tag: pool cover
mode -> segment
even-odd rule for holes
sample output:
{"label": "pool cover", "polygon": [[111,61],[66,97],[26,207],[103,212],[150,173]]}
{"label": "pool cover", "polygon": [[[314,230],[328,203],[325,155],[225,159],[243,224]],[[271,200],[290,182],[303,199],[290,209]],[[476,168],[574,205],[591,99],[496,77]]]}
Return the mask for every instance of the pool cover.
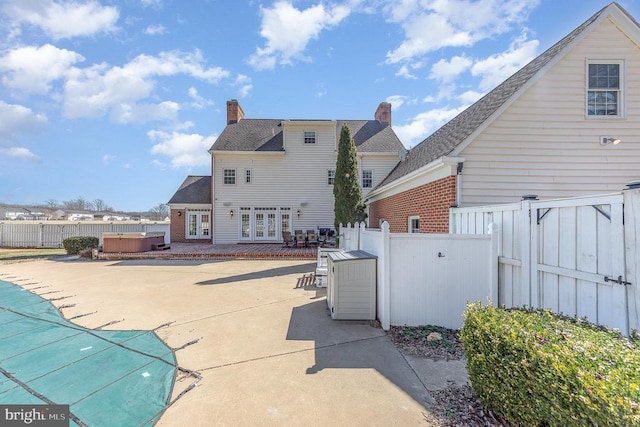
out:
{"label": "pool cover", "polygon": [[150,426],[156,423],[169,403],[178,367],[173,350],[163,343],[153,331],[112,331],[87,329],[66,320],[50,302],[14,284],[0,280],[0,404],[27,404],[70,405],[70,426]]}

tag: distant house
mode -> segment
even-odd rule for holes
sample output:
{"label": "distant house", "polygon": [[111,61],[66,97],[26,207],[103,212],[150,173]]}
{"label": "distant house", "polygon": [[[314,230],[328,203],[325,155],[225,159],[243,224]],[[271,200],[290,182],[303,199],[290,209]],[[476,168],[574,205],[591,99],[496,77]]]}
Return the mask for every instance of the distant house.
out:
{"label": "distant house", "polygon": [[448,232],[449,206],[474,206],[518,201],[525,195],[536,195],[542,199],[598,194],[619,191],[629,182],[640,178],[640,30],[638,23],[619,4],[611,3],[482,98],[409,151],[405,159],[367,196],[370,226],[376,226],[383,220],[388,221],[394,232]]}
{"label": "distant house", "polygon": [[227,243],[282,241],[282,231],[334,228],[333,191],[338,141],[343,123],[348,126],[356,145],[359,167],[359,179],[365,195],[385,178],[398,161],[404,147],[391,128],[391,103],[380,103],[373,120],[323,120],[245,119],[243,110],[236,100],[227,101],[227,125],[209,151],[212,157],[212,176],[188,176],[168,203],[171,211],[171,241]]}

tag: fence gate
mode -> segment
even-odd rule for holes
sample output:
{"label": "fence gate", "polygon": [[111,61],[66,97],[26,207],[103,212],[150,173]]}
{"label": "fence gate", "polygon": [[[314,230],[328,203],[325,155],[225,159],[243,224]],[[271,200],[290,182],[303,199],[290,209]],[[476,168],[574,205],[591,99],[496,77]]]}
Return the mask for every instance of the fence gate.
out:
{"label": "fence gate", "polygon": [[[498,224],[500,231],[498,287],[499,305],[507,307],[527,306],[546,309],[569,316],[586,317],[589,321],[618,329],[627,336],[630,331],[629,301],[635,298],[632,288],[626,277],[625,252],[624,193],[607,195],[542,201],[526,200],[515,204],[451,209],[450,232],[456,234],[472,232],[484,233],[488,223]],[[631,321],[632,328],[638,323],[635,317]],[[637,219],[628,217],[629,222]]]}
{"label": "fence gate", "polygon": [[625,250],[622,195],[562,200],[531,202],[530,218],[531,230],[531,284],[528,297],[531,306],[548,309],[571,316],[586,317],[592,322],[619,329],[623,334],[628,334],[629,323],[627,307],[627,283],[625,277]]}

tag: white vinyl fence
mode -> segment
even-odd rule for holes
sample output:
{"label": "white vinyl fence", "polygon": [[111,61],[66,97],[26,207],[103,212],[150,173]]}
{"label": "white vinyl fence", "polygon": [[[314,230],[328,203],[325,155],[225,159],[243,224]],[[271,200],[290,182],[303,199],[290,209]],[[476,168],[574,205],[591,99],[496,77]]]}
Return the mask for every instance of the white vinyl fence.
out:
{"label": "white vinyl fence", "polygon": [[499,254],[498,305],[509,307],[529,306],[535,308],[547,309],[570,316],[585,317],[592,322],[618,329],[627,336],[632,329],[640,329],[638,310],[640,299],[637,290],[640,263],[637,245],[640,241],[640,188],[631,188],[622,192],[608,195],[551,200],[524,200],[519,203],[506,205],[468,208],[452,208],[450,214],[450,233],[484,233],[488,223],[495,223],[500,229]]}
{"label": "white vinyl fence", "polygon": [[143,221],[121,221],[115,222],[93,221],[82,222],[76,221],[50,221],[42,222],[20,221],[6,221],[0,223],[0,247],[60,248],[64,239],[71,237],[84,236],[98,237],[102,245],[102,233],[107,232],[118,233],[141,232],[165,232],[165,243],[170,243],[170,222],[166,221],[153,222]]}
{"label": "white vinyl fence", "polygon": [[461,327],[467,302],[478,301],[485,303],[497,300],[497,251],[498,237],[495,229],[492,235],[470,235],[389,233],[389,223],[383,222],[381,229],[366,229],[364,223],[354,227],[340,227],[340,247],[345,250],[363,250],[378,257],[377,306],[377,316],[386,331],[391,326],[405,325],[410,326],[435,325],[456,329]]}

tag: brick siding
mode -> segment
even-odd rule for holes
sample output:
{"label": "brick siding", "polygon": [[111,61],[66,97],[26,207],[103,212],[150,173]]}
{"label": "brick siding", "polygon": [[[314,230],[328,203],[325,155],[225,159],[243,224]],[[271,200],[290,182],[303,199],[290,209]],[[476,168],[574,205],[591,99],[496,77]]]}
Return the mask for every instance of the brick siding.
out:
{"label": "brick siding", "polygon": [[420,216],[420,232],[427,233],[449,233],[449,208],[456,203],[456,176],[450,176],[422,186],[371,203],[369,209],[369,223],[371,227],[379,227],[380,220],[384,219],[389,223],[391,232],[408,232],[408,216]]}

